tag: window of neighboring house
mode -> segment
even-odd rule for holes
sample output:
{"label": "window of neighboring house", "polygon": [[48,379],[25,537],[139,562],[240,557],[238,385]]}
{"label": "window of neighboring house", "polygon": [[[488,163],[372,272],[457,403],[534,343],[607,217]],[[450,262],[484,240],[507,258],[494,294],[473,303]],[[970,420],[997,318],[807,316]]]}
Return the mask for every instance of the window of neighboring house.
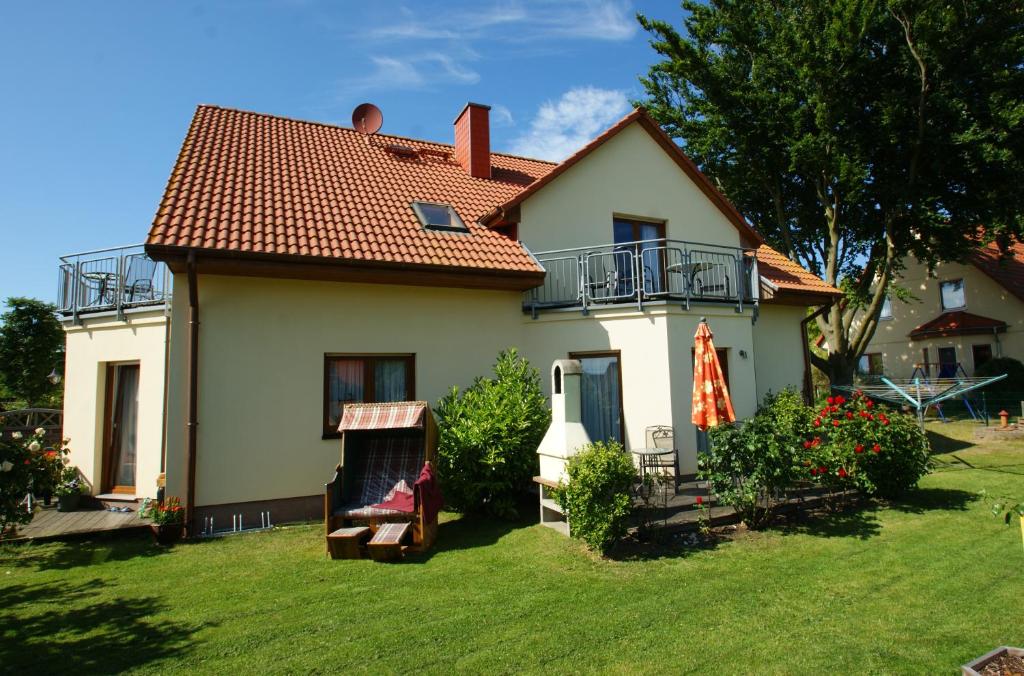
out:
{"label": "window of neighboring house", "polygon": [[888,295],[886,295],[882,305],[879,319],[884,320],[889,320],[893,318],[892,305],[891,297]]}
{"label": "window of neighboring house", "polygon": [[864,353],[861,357],[858,363],[858,373],[865,375],[884,375],[882,353]]}
{"label": "window of neighboring house", "polygon": [[940,283],[940,292],[942,307],[945,310],[957,309],[965,307],[965,303],[964,284],[963,279],[945,281]]}
{"label": "window of neighboring house", "polygon": [[975,370],[992,359],[992,346],[989,344],[974,344],[972,348],[973,365]]}
{"label": "window of neighboring house", "polygon": [[329,355],[324,356],[324,392],[323,437],[337,437],[343,405],[347,403],[368,403],[402,401],[415,400],[414,374],[415,355]]}
{"label": "window of neighboring house", "polygon": [[445,204],[416,201],[411,204],[413,209],[421,223],[426,229],[443,231],[468,232],[467,228],[452,206]]}
{"label": "window of neighboring house", "polygon": [[952,378],[956,376],[958,368],[957,356],[955,347],[940,347],[937,349],[938,355],[938,378]]}
{"label": "window of neighboring house", "polygon": [[580,360],[582,368],[580,384],[581,389],[582,423],[592,441],[609,441],[624,442],[622,383],[619,352],[598,352],[596,353],[570,353],[569,358]]}

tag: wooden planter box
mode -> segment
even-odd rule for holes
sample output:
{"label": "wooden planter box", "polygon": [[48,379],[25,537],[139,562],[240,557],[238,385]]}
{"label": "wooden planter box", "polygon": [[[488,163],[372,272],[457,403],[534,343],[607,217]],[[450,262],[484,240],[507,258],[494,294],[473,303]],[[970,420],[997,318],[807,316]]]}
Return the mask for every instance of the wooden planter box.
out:
{"label": "wooden planter box", "polygon": [[986,666],[1004,656],[1015,656],[1024,659],[1024,649],[1006,646],[1002,646],[962,666],[962,674],[965,676],[981,676]]}

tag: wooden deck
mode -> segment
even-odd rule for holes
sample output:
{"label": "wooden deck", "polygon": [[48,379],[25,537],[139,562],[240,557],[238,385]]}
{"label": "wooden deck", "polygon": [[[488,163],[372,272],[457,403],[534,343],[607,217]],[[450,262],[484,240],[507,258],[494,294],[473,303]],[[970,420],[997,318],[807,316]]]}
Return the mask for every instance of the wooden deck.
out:
{"label": "wooden deck", "polygon": [[149,522],[140,518],[136,511],[125,513],[107,511],[99,508],[86,508],[71,512],[59,512],[55,505],[48,507],[38,505],[33,519],[29,524],[19,527],[17,535],[12,541],[58,539],[69,536],[79,536],[85,534],[148,528]]}

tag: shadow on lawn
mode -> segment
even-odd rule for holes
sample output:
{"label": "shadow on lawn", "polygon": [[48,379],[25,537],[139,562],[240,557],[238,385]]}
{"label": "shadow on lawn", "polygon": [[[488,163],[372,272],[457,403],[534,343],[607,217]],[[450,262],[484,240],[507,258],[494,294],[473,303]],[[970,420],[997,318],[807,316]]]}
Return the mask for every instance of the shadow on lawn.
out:
{"label": "shadow on lawn", "polygon": [[875,512],[875,507],[865,506],[850,506],[840,511],[830,511],[798,512],[788,515],[790,520],[786,523],[773,528],[783,534],[798,534],[829,538],[840,537],[850,537],[865,540],[880,534],[881,526]]}
{"label": "shadow on lawn", "polygon": [[34,568],[38,570],[65,570],[82,566],[144,557],[159,556],[170,549],[155,545],[150,535],[126,534],[103,537],[77,538],[66,541],[42,543],[25,542],[12,544],[3,554],[9,565]]}
{"label": "shadow on lawn", "polygon": [[494,544],[503,537],[516,530],[529,527],[536,523],[523,519],[512,521],[507,521],[471,515],[466,515],[439,523],[436,544],[431,550],[421,553],[410,553],[405,560],[411,563],[425,563],[437,553],[486,547]]}
{"label": "shadow on lawn", "polygon": [[13,673],[111,673],[140,668],[156,660],[172,656],[177,657],[192,647],[195,628],[164,620],[156,621],[151,616],[166,609],[166,604],[154,597],[122,597],[111,593],[112,589],[102,580],[94,579],[79,583],[53,582],[34,584],[18,584],[0,588],[0,625],[3,629],[3,639],[0,643],[0,664],[4,670]]}
{"label": "shadow on lawn", "polygon": [[978,494],[958,489],[934,488],[918,488],[908,492],[902,497],[888,501],[887,506],[898,511],[917,514],[922,514],[930,510],[964,511],[968,509],[970,504],[979,499]]}
{"label": "shadow on lawn", "polygon": [[968,449],[974,447],[974,443],[958,439],[941,434],[932,429],[927,429],[926,434],[931,450],[932,455],[951,453]]}

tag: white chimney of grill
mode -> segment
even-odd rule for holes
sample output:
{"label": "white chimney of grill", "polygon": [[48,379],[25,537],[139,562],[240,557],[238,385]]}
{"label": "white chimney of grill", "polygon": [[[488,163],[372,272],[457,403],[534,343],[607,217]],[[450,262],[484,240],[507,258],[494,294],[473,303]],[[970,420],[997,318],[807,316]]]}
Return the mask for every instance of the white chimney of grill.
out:
{"label": "white chimney of grill", "polygon": [[542,479],[556,483],[564,479],[564,470],[567,459],[581,448],[589,444],[591,440],[582,423],[581,384],[582,366],[579,360],[564,359],[555,361],[552,366],[552,378],[551,397],[552,419],[550,426],[539,446],[540,474]]}

